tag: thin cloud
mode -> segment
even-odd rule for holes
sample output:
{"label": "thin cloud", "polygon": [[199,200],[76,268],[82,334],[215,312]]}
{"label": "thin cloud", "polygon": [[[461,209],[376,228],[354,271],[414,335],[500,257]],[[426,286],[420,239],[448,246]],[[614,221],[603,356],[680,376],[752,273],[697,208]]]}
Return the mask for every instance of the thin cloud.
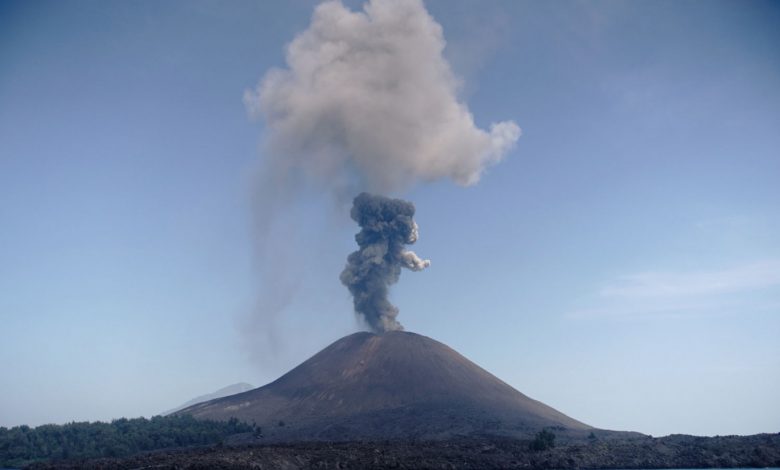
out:
{"label": "thin cloud", "polygon": [[605,317],[655,317],[672,318],[695,315],[719,315],[737,312],[746,313],[780,309],[780,304],[771,290],[780,287],[780,260],[773,259],[714,270],[680,271],[648,271],[622,276],[607,283],[588,300],[583,301],[581,307],[568,312],[565,317],[575,319]]}
{"label": "thin cloud", "polygon": [[780,260],[770,260],[718,270],[683,272],[668,271],[664,272],[644,272],[621,277],[603,287],[598,295],[605,298],[634,298],[638,299],[668,297],[679,297],[726,294],[766,288],[780,285]]}

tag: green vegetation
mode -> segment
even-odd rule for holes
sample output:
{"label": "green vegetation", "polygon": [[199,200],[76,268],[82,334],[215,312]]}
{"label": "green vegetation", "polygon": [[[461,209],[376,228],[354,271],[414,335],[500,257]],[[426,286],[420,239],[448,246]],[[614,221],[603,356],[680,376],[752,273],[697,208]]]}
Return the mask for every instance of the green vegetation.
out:
{"label": "green vegetation", "polygon": [[44,425],[33,428],[24,425],[11,428],[0,427],[0,467],[18,467],[37,461],[127,456],[138,452],[173,447],[214,444],[219,442],[225,437],[233,434],[254,431],[253,427],[233,418],[225,422],[197,420],[188,415],[176,416],[156,416],[150,419],[143,418],[114,420],[110,423],[98,422],[90,423],[86,422],[61,425]]}
{"label": "green vegetation", "polygon": [[536,434],[534,440],[532,440],[529,447],[533,451],[541,451],[553,448],[556,445],[554,444],[555,438],[555,434],[549,430],[545,429]]}

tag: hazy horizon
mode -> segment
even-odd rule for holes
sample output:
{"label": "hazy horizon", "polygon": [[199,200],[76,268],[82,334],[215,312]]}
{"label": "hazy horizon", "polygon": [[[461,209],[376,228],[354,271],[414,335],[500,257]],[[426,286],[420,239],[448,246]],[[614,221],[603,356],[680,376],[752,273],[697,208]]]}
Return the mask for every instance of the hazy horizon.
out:
{"label": "hazy horizon", "polygon": [[[405,328],[443,342],[521,392],[591,426],[653,434],[729,435],[780,432],[780,183],[780,5],[769,1],[548,2],[522,1],[462,2],[427,0],[424,5],[441,28],[458,98],[473,114],[475,128],[490,131],[492,123],[515,123],[523,130],[514,148],[506,143],[515,135],[489,134],[501,163],[469,162],[468,171],[455,175],[427,167],[409,187],[396,181],[412,170],[371,169],[371,177],[390,188],[385,194],[414,202],[420,237],[413,249],[433,262],[423,273],[404,273],[389,295]],[[303,186],[269,228],[266,248],[258,248],[258,207],[265,208],[262,171],[269,157],[267,122],[251,118],[251,93],[270,69],[287,67],[285,47],[308,27],[317,1],[255,2],[169,1],[102,2],[88,1],[7,1],[0,4],[0,344],[0,427],[153,415],[234,383],[266,384],[337,339],[358,330],[351,297],[339,280],[359,228],[348,216],[353,186]],[[445,178],[471,178],[481,174],[479,183],[463,188]],[[364,2],[344,1],[357,11]]]}

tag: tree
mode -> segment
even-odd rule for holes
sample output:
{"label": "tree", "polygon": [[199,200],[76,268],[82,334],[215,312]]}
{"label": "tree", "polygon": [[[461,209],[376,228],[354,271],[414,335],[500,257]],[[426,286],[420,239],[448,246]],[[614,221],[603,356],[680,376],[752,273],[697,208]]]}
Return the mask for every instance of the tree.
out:
{"label": "tree", "polygon": [[554,447],[555,435],[554,433],[546,429],[544,429],[535,435],[535,438],[531,442],[529,447],[533,451],[543,451]]}
{"label": "tree", "polygon": [[174,446],[205,445],[213,444],[232,434],[251,432],[253,427],[234,418],[227,421],[216,421],[198,420],[188,415],[156,416],[152,418],[117,419],[111,422],[79,423],[74,422],[64,425],[44,425],[34,428],[23,426],[8,428],[0,427],[0,467],[20,467],[34,462],[62,459],[109,457],[120,457],[139,452]]}

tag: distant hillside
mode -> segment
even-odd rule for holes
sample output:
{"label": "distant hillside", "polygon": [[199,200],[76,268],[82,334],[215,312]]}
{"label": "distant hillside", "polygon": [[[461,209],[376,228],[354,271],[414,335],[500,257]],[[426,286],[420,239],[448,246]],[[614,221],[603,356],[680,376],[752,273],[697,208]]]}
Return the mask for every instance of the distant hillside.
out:
{"label": "distant hillside", "polygon": [[188,407],[207,401],[225,397],[236,394],[245,392],[256,388],[252,385],[247,383],[236,383],[220,389],[214,392],[196,397],[177,407],[161,413],[164,416],[171,414]]}

